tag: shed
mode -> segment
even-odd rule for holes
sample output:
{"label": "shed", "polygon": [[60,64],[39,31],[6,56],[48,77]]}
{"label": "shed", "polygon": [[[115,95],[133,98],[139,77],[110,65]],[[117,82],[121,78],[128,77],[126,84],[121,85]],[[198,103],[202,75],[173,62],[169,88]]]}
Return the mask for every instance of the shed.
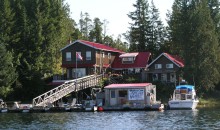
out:
{"label": "shed", "polygon": [[147,106],[149,106],[155,103],[156,103],[156,86],[151,84],[152,83],[131,83],[129,84],[113,84],[109,85],[104,88],[105,92],[105,106],[108,107],[121,107],[138,108],[143,108]]}

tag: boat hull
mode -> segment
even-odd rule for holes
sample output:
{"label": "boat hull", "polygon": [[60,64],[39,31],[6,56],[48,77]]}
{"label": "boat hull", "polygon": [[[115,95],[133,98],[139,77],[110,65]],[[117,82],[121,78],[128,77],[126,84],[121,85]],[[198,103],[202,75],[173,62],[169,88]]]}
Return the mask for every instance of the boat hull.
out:
{"label": "boat hull", "polygon": [[168,102],[169,108],[170,109],[195,109],[199,101],[197,100],[172,100]]}

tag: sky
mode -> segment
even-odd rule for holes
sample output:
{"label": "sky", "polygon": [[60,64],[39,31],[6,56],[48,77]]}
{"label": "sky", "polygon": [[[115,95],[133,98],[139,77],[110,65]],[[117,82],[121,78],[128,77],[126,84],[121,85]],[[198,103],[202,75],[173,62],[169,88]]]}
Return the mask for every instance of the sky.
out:
{"label": "sky", "polygon": [[[80,15],[81,11],[83,14],[87,12],[92,20],[97,17],[102,21],[105,19],[108,21],[106,33],[108,33],[106,34],[112,36],[115,38],[120,34],[124,33],[128,30],[130,20],[130,18],[126,15],[130,12],[135,11],[135,9],[132,5],[136,3],[136,0],[66,0],[66,3],[68,3],[70,7],[70,14],[71,18],[75,20],[77,24],[79,23]],[[154,0],[155,7],[159,9],[161,19],[164,23],[166,26],[166,16],[167,10],[170,10],[174,0]],[[151,3],[151,0],[148,0],[148,3]]]}

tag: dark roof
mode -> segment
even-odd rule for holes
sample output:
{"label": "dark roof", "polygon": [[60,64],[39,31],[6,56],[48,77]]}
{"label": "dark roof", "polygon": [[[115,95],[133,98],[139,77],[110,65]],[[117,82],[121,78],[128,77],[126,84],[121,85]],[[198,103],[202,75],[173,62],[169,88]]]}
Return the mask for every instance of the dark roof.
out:
{"label": "dark roof", "polygon": [[[114,61],[113,62],[111,66],[111,68],[116,69],[131,68],[146,68],[147,65],[150,58],[151,54],[150,52],[138,52],[134,53],[128,53],[125,55],[134,54],[138,53],[138,54],[135,59],[134,63],[130,64],[123,64],[122,62],[122,58],[120,58],[120,55],[116,56]],[[124,55],[126,54],[121,54]]]}
{"label": "dark roof", "polygon": [[126,84],[111,84],[107,86],[104,87],[109,89],[110,88],[136,88],[140,87],[143,88],[147,86],[151,86],[153,84],[149,83],[130,83]]}
{"label": "dark roof", "polygon": [[80,43],[93,48],[100,50],[108,51],[112,52],[125,53],[123,51],[119,50],[103,44],[99,43],[92,42],[83,40],[77,40],[69,44],[63,48],[62,47],[61,51],[70,46],[76,43]]}
{"label": "dark roof", "polygon": [[184,67],[184,62],[180,57],[176,55],[172,55],[167,53],[162,53],[162,54],[158,56],[155,60],[154,60],[148,65],[150,66],[162,56],[164,56],[175,64],[179,67]]}

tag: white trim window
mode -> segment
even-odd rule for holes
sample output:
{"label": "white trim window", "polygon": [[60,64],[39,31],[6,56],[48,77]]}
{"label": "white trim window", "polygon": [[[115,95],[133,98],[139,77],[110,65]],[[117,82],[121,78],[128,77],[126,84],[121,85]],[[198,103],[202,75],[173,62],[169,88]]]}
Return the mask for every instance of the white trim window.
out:
{"label": "white trim window", "polygon": [[71,61],[71,52],[66,52],[66,61]]}
{"label": "white trim window", "polygon": [[132,57],[123,57],[122,59],[122,63],[125,64],[130,64],[134,63],[134,58]]}
{"label": "white trim window", "polygon": [[162,68],[162,64],[155,64],[155,69],[161,69]]}
{"label": "white trim window", "polygon": [[108,58],[111,59],[111,53],[108,53]]}
{"label": "white trim window", "polygon": [[105,58],[105,52],[102,52],[102,58]]}
{"label": "white trim window", "polygon": [[170,69],[173,68],[173,64],[166,64],[166,68]]}
{"label": "white trim window", "polygon": [[91,60],[91,51],[86,51],[86,60]]}

